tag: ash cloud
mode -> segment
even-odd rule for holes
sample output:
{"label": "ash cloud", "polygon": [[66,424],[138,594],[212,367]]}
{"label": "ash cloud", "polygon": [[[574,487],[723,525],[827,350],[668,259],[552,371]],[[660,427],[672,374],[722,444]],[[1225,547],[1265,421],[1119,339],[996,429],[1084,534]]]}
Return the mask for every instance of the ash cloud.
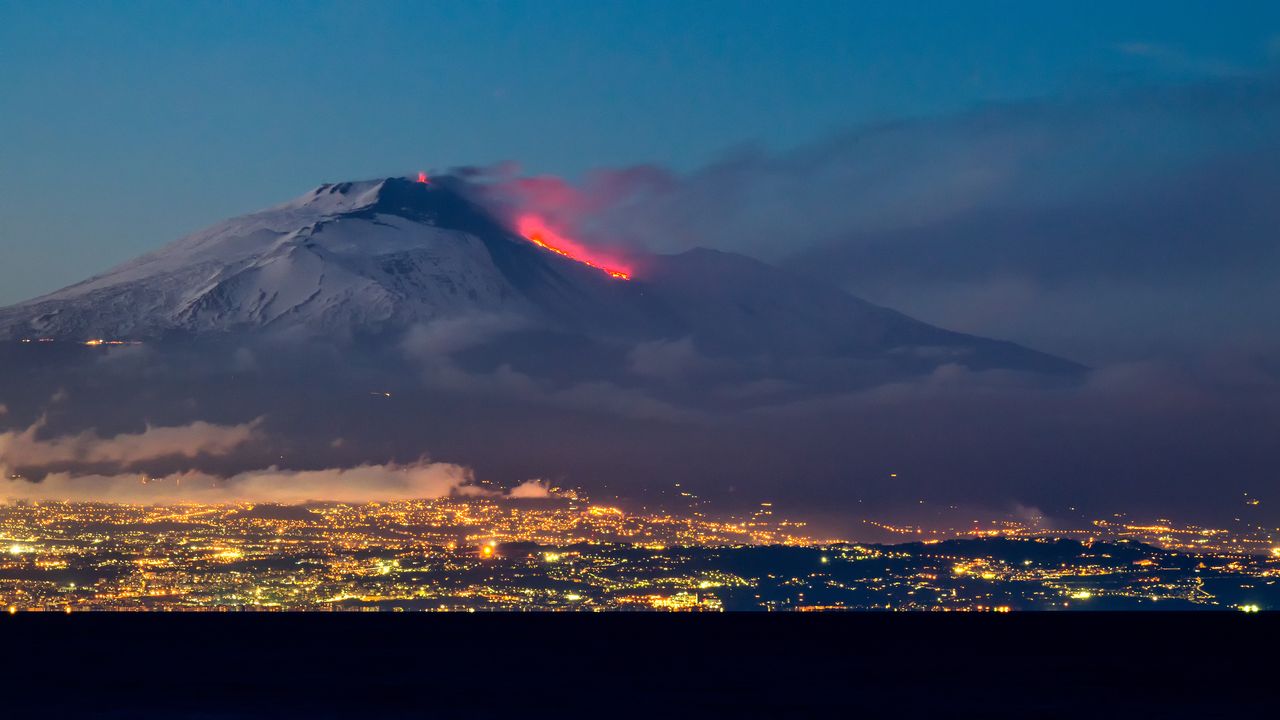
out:
{"label": "ash cloud", "polygon": [[655,252],[676,252],[699,246],[742,252],[845,287],[854,293],[944,327],[1012,340],[1091,364],[1198,353],[1205,345],[1248,344],[1274,339],[1280,324],[1280,246],[1273,233],[1280,221],[1280,77],[1218,77],[1177,86],[1126,89],[1088,97],[1056,98],[987,106],[960,115],[898,121],[853,130],[783,152],[747,144],[690,173],[649,166],[597,170],[576,184],[549,177],[520,178],[510,166],[470,175],[492,206],[535,210],[596,245],[618,245]]}

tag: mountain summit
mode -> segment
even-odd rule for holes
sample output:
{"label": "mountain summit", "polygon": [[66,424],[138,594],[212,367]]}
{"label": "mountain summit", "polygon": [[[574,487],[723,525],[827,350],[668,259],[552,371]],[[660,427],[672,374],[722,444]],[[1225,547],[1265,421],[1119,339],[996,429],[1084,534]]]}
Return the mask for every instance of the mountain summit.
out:
{"label": "mountain summit", "polygon": [[630,278],[578,259],[535,234],[526,237],[469,198],[461,182],[447,176],[429,183],[400,178],[323,185],[285,204],[220,223],[81,283],[0,311],[0,338],[174,340],[196,336],[282,335],[335,340],[376,339],[396,341],[415,329],[443,321],[490,316],[516,318],[526,340],[531,332],[598,348],[681,343],[700,358],[753,366],[769,377],[840,365],[854,373],[874,369],[877,375],[926,372],[943,364],[1069,374],[1080,369],[1076,364],[1014,345],[939,329],[827,286],[740,255],[707,250],[637,258]]}
{"label": "mountain summit", "polygon": [[343,336],[358,332],[375,333],[466,310],[496,310],[520,300],[494,264],[494,251],[482,238],[514,247],[516,242],[456,193],[438,186],[391,180],[324,185],[288,203],[223,222],[100,275],[0,313],[0,332],[13,337],[152,339],[169,335],[289,330]]}

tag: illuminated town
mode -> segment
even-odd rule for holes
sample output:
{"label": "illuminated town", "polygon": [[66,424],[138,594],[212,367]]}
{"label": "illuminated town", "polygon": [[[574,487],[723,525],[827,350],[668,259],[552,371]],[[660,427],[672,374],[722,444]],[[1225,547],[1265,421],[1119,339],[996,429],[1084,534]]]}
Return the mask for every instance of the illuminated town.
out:
{"label": "illuminated town", "polygon": [[156,506],[52,502],[0,505],[0,606],[12,613],[135,610],[180,611],[558,611],[562,610],[759,611],[881,610],[1001,612],[1031,610],[1152,609],[1270,610],[1280,607],[1280,552],[1268,535],[1190,526],[1128,523],[1124,519],[1096,520],[1081,530],[1038,531],[1032,526],[1004,521],[943,536],[918,528],[870,523],[878,531],[910,536],[892,544],[852,543],[806,536],[804,524],[778,519],[767,502],[745,517],[713,519],[701,512],[636,514],[591,502],[574,491],[557,491],[551,499],[450,498],[366,504],[257,505],[247,504]]}

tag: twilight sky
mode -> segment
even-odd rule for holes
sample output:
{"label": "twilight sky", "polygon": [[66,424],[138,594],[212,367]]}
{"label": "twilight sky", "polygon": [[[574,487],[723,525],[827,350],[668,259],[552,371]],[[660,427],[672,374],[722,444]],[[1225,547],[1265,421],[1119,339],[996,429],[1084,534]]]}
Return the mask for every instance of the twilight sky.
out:
{"label": "twilight sky", "polygon": [[1021,342],[1092,365],[1228,354],[1280,356],[1279,226],[1280,166],[1280,4],[1131,2],[1119,9],[1066,3],[805,3],[726,2],[682,3],[224,3],[28,4],[0,1],[0,95],[11,110],[0,116],[0,305],[58,289],[219,220],[280,202],[322,183],[461,166],[497,167],[543,178],[542,192],[524,199],[593,242],[672,252],[700,245],[742,252],[842,285],[854,293],[948,328]]}
{"label": "twilight sky", "polygon": [[[422,451],[475,468],[479,476],[590,478],[626,450],[631,481],[641,483],[675,469],[744,498],[791,491],[798,502],[956,501],[1101,508],[1217,505],[1230,515],[1244,493],[1274,487],[1280,393],[1280,5],[1274,2],[968,3],[696,2],[62,3],[0,2],[0,306],[55,290],[222,219],[285,201],[320,184],[465,166],[504,200],[528,205],[585,241],[670,253],[702,246],[747,253],[947,328],[1019,342],[1087,364],[1094,371],[1080,388],[1029,388],[1002,376],[951,372],[741,417],[702,433],[635,423],[580,427],[494,411],[521,430],[599,432],[598,452],[565,453],[551,436],[497,458],[486,436],[445,421],[433,445],[416,434],[431,414],[422,403],[398,423],[409,435],[357,439],[373,422],[310,433],[325,446],[293,454],[347,463],[411,462]],[[267,436],[351,412],[263,400],[255,405],[164,406],[102,383],[100,374],[134,361],[153,386],[149,355],[137,353],[74,378],[85,386],[40,395],[16,375],[1,407],[9,450],[48,431],[126,432],[128,424],[216,422],[234,430],[269,412]],[[260,449],[265,462],[282,457],[269,442]],[[123,418],[125,405],[150,416]]]}

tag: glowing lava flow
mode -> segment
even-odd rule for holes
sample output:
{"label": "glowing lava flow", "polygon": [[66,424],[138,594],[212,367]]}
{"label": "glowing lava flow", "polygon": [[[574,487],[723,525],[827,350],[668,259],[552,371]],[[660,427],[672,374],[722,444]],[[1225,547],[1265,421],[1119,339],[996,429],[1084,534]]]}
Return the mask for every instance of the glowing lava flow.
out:
{"label": "glowing lava flow", "polygon": [[429,180],[427,174],[421,171],[418,174],[417,182],[424,184],[429,184]]}
{"label": "glowing lava flow", "polygon": [[517,220],[517,232],[536,245],[550,251],[604,272],[614,278],[625,280],[631,280],[631,269],[620,266],[615,262],[593,255],[591,251],[564,237],[549,228],[542,219],[534,215],[522,215]]}

